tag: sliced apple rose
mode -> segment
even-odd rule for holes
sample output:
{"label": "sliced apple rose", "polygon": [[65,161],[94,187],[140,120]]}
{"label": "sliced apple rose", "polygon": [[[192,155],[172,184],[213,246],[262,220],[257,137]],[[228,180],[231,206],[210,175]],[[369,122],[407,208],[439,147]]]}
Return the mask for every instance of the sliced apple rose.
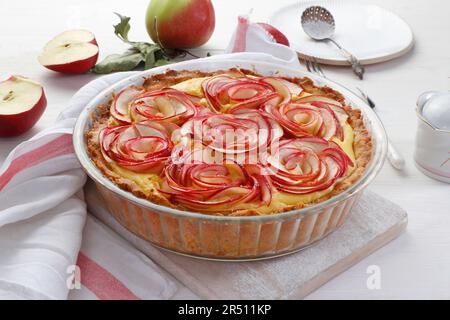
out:
{"label": "sliced apple rose", "polygon": [[131,116],[136,121],[147,120],[162,120],[171,122],[181,124],[190,118],[196,115],[199,107],[201,106],[195,104],[190,96],[184,92],[169,88],[165,88],[165,89],[147,92],[135,98],[131,106]]}
{"label": "sliced apple rose", "polygon": [[303,137],[301,138],[291,139],[280,142],[279,147],[269,156],[267,169],[275,187],[281,191],[294,194],[305,194],[326,189],[333,185],[338,179],[344,176],[348,168],[353,163],[342,149],[335,143],[316,137]]}
{"label": "sliced apple rose", "polygon": [[145,91],[140,88],[131,86],[121,91],[115,96],[110,108],[111,116],[115,119],[120,123],[125,124],[130,124],[132,121],[130,113],[130,106],[133,100]]}
{"label": "sliced apple rose", "polygon": [[230,108],[234,109],[245,108],[257,109],[267,101],[277,97],[275,89],[271,84],[261,80],[247,77],[233,77],[226,75],[220,75],[208,79],[203,82],[202,85],[205,96],[210,105],[213,109],[213,111],[220,112],[228,111]]}
{"label": "sliced apple rose", "polygon": [[235,114],[220,114],[204,113],[191,119],[182,126],[180,131],[181,139],[186,139],[191,140],[193,144],[202,146],[206,149],[215,154],[215,159],[231,159],[240,163],[250,163],[254,164],[259,162],[259,158],[262,153],[266,153],[269,146],[283,135],[283,130],[275,121],[262,111],[254,110],[241,110]]}
{"label": "sliced apple rose", "polygon": [[166,161],[170,157],[173,146],[171,138],[172,133],[179,128],[177,125],[167,122],[146,121],[129,125],[111,127],[107,127],[101,130],[99,134],[99,139],[101,146],[101,151],[105,160],[109,162],[115,162],[122,167],[135,172],[160,173],[164,166]]}
{"label": "sliced apple rose", "polygon": [[242,166],[236,163],[231,162],[219,164],[207,163],[172,163],[167,166],[164,171],[165,176],[160,189],[161,192],[171,197],[171,200],[191,210],[199,212],[205,212],[216,213],[217,210],[224,211],[228,211],[235,210],[237,205],[249,202],[258,202],[268,205],[272,198],[272,186],[270,180],[267,176],[263,175],[260,167],[253,165]]}
{"label": "sliced apple rose", "polygon": [[200,106],[194,102],[194,98],[183,92],[175,89],[167,88],[145,92],[141,89],[133,87],[129,87],[118,94],[115,98],[111,106],[111,113],[114,118],[120,122],[127,123],[149,120],[166,121],[178,124],[181,124],[196,114]]}
{"label": "sliced apple rose", "polygon": [[273,106],[286,104],[290,102],[293,95],[298,95],[303,90],[299,86],[282,78],[276,77],[264,77],[259,80],[270,85],[271,85],[274,90],[276,95],[267,100],[262,106],[270,105],[274,105]]}
{"label": "sliced apple rose", "polygon": [[329,140],[334,137],[343,140],[343,131],[342,124],[347,120],[347,115],[340,103],[327,97],[315,95],[299,98],[290,103],[274,105],[267,104],[264,109],[270,114],[287,130],[296,137],[309,136],[317,136]]}

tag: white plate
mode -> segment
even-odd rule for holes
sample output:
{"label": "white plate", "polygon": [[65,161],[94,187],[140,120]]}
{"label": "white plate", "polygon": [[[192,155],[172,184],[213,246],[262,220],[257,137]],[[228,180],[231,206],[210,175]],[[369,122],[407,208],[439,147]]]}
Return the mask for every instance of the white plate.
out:
{"label": "white plate", "polygon": [[315,5],[323,6],[334,15],[336,27],[335,34],[333,38],[345,48],[352,53],[364,64],[371,64],[389,60],[402,55],[413,47],[413,35],[407,23],[395,14],[385,9],[375,5],[360,3],[354,0],[324,0],[322,1],[304,1],[287,6],[275,12],[270,19],[270,23],[284,33],[288,38],[292,47],[301,55],[318,58],[319,62],[336,65],[344,65],[349,64],[332,43],[314,41],[305,34],[301,26],[301,14],[308,7]]}

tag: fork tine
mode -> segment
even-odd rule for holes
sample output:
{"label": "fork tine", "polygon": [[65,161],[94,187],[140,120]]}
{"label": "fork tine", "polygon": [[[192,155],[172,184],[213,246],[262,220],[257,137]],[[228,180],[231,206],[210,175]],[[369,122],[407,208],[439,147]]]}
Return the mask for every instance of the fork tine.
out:
{"label": "fork tine", "polygon": [[317,69],[315,64],[314,61],[310,61],[312,68],[315,74],[316,73],[317,75]]}
{"label": "fork tine", "polygon": [[319,75],[325,78],[326,77],[320,65],[315,57],[314,56],[313,61]]}
{"label": "fork tine", "polygon": [[309,72],[313,72],[312,70],[310,61],[307,59],[305,60],[306,64],[306,67],[308,71]]}
{"label": "fork tine", "polygon": [[301,64],[305,65],[306,68],[306,62],[306,61],[303,56],[298,55],[298,60],[299,58],[300,64]]}
{"label": "fork tine", "polygon": [[311,68],[314,73],[317,73],[317,70],[314,62],[310,56],[309,60],[311,67]]}
{"label": "fork tine", "polygon": [[326,77],[320,65],[314,57],[308,58],[310,57],[303,57],[305,58],[301,58],[301,63],[302,61],[305,65],[308,71],[308,72],[315,73],[325,78]]}

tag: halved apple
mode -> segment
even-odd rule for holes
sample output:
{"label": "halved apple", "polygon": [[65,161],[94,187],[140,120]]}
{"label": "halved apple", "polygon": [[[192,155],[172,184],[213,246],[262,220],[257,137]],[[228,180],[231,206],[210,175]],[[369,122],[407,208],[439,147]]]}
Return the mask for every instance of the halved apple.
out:
{"label": "halved apple", "polygon": [[39,84],[29,79],[18,76],[12,76],[4,81],[0,82],[0,137],[17,136],[31,129],[41,116],[46,108],[47,102],[43,87]]}
{"label": "halved apple", "polygon": [[98,58],[99,50],[94,34],[85,30],[69,30],[58,35],[46,44],[42,52],[38,58],[39,62],[45,67],[51,70],[64,73],[80,74],[85,73],[95,66]]}
{"label": "halved apple", "polygon": [[287,46],[290,46],[289,40],[287,38],[282,32],[273,26],[267,23],[259,22],[261,23],[257,23],[260,27],[264,29],[272,38],[274,42]]}

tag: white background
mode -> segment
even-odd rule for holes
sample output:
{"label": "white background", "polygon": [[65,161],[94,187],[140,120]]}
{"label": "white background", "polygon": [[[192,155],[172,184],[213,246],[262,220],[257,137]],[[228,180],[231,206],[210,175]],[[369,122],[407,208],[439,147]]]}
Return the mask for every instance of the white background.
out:
{"label": "white background", "polygon": [[[412,159],[416,126],[415,103],[419,94],[427,90],[450,90],[450,41],[448,37],[450,29],[450,1],[440,0],[407,0],[387,1],[373,0],[369,3],[378,4],[399,14],[412,28],[416,41],[414,49],[404,56],[393,61],[367,67],[365,81],[359,82],[347,68],[325,67],[325,71],[329,77],[351,87],[357,85],[365,90],[376,103],[389,136],[406,158],[407,163],[406,170],[400,174],[387,164],[370,188],[408,210],[410,222],[406,233],[396,240],[356,265],[309,296],[313,299],[324,298],[340,299],[345,298],[361,299],[366,298],[450,298],[450,185],[438,182],[425,177],[414,167]],[[148,0],[41,0],[37,1],[13,0],[0,0],[0,73],[13,73],[33,78],[44,85],[49,103],[46,112],[32,131],[18,138],[0,139],[0,163],[12,148],[52,123],[74,93],[83,85],[97,76],[91,75],[70,76],[53,73],[40,66],[37,61],[37,55],[47,41],[61,31],[72,28],[86,28],[95,33],[103,56],[110,53],[120,52],[124,47],[114,35],[112,26],[118,19],[111,13],[115,11],[132,17],[130,39],[148,40],[143,21]],[[216,30],[211,40],[200,53],[218,52],[225,47],[234,28],[237,14],[247,12],[253,7],[252,20],[264,21],[280,6],[294,2],[282,0],[215,0],[216,18]],[[366,285],[367,275],[366,270],[371,265],[379,265],[381,272],[381,290],[369,290]]]}

